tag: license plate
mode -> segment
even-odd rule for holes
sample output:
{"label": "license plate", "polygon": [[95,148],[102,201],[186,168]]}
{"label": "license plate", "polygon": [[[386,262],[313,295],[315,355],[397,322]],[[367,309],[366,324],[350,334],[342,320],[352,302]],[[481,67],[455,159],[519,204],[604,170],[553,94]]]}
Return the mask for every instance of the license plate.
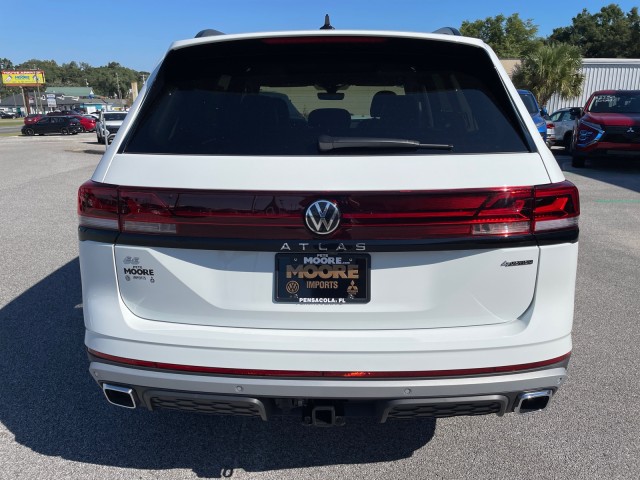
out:
{"label": "license plate", "polygon": [[370,259],[369,254],[325,254],[285,253],[276,255],[275,278],[275,301],[284,303],[319,304],[336,305],[354,303],[367,303],[370,299],[369,287]]}

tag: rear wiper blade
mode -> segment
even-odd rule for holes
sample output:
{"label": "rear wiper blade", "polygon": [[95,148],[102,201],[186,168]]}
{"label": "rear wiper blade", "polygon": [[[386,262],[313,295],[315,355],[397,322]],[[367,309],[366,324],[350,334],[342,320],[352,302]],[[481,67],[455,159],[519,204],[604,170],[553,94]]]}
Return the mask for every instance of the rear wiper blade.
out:
{"label": "rear wiper blade", "polygon": [[325,152],[337,149],[360,148],[383,149],[422,149],[445,150],[452,150],[454,145],[448,144],[424,144],[417,140],[393,138],[355,137],[336,137],[325,135],[321,135],[318,139],[319,151]]}

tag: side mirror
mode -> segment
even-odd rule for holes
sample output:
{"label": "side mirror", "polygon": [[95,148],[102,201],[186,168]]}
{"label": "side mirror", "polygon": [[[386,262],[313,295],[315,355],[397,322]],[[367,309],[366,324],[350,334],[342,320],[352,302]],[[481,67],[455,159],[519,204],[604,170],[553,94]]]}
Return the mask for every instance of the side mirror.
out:
{"label": "side mirror", "polygon": [[582,116],[583,115],[583,111],[582,108],[578,107],[572,107],[569,111],[570,115],[575,118],[577,117],[578,118]]}

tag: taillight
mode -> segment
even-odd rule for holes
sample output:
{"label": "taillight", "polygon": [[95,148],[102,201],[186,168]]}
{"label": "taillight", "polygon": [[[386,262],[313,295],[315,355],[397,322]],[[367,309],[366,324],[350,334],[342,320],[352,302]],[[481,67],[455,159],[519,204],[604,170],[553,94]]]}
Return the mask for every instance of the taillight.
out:
{"label": "taillight", "polygon": [[578,228],[578,221],[580,213],[579,200],[579,196],[577,188],[570,181],[565,181],[560,183],[538,186],[535,189],[535,205],[533,214],[534,218],[534,233],[539,233],[552,231]]}
{"label": "taillight", "polygon": [[89,181],[83,184],[79,189],[78,194],[78,204],[77,208],[80,226],[111,230],[119,230],[119,204],[117,187],[112,185],[102,184]]}
{"label": "taillight", "polygon": [[78,193],[79,222],[82,227],[115,230],[123,233],[152,234],[235,239],[314,239],[314,235],[305,227],[304,217],[306,208],[318,199],[327,198],[338,206],[342,214],[339,228],[327,238],[335,240],[402,240],[483,237],[510,237],[578,228],[579,200],[576,187],[569,182],[527,187],[410,192],[307,193],[291,192],[259,193],[154,189],[142,187],[122,187],[89,181],[81,186]]}
{"label": "taillight", "polygon": [[163,196],[161,193],[129,191],[122,188],[120,195],[120,199],[122,207],[121,213],[122,225],[122,231],[136,233],[177,234],[176,224],[177,220],[172,212],[172,208],[175,202],[172,197],[176,198],[179,196],[168,194]]}
{"label": "taillight", "polygon": [[474,235],[492,235],[505,236],[526,234],[530,232],[530,228],[531,224],[530,219],[532,208],[531,189],[505,189],[504,191],[495,193],[487,199],[477,213],[473,221],[471,233]]}

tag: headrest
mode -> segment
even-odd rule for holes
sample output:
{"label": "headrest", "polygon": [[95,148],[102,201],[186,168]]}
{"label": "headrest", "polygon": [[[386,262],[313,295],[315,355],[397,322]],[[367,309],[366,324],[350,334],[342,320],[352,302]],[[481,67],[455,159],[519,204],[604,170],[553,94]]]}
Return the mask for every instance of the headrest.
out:
{"label": "headrest", "polygon": [[385,100],[392,96],[397,95],[392,91],[384,90],[376,93],[373,97],[371,102],[370,111],[370,116],[375,118],[380,117],[384,107]]}
{"label": "headrest", "polygon": [[351,121],[351,116],[346,109],[334,108],[323,108],[321,109],[317,109],[310,112],[308,118],[308,124],[312,127],[324,127],[333,130],[349,128]]}

